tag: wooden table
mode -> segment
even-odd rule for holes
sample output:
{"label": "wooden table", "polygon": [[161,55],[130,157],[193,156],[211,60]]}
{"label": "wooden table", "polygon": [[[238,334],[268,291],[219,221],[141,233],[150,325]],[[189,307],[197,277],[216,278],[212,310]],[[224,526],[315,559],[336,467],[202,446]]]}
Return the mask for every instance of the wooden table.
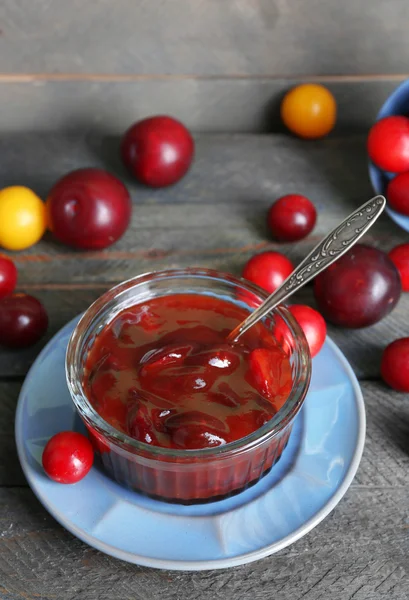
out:
{"label": "wooden table", "polygon": [[[272,557],[235,569],[198,573],[174,573],[141,568],[115,560],[86,546],[58,525],[41,506],[27,486],[17,460],[13,432],[14,411],[22,379],[43,342],[36,348],[19,353],[0,352],[0,457],[0,597],[5,600],[21,598],[111,600],[113,587],[117,598],[210,599],[221,597],[269,599],[273,597],[295,600],[327,598],[363,600],[387,598],[408,599],[409,506],[409,414],[406,397],[388,390],[379,380],[379,357],[385,343],[408,331],[409,296],[403,295],[396,310],[379,324],[368,329],[348,331],[330,327],[328,332],[347,356],[360,379],[367,407],[368,427],[365,453],[353,485],[331,515],[304,538]],[[270,241],[265,225],[265,213],[273,198],[287,192],[303,192],[315,202],[320,217],[312,235],[298,243],[280,248],[297,262],[329,228],[372,194],[367,177],[363,136],[336,136],[323,141],[308,143],[282,135],[221,134],[197,135],[197,158],[191,173],[174,188],[158,191],[139,188],[122,170],[116,158],[117,137],[107,137],[35,133],[0,139],[0,180],[28,184],[43,195],[59,174],[87,164],[108,168],[124,178],[134,200],[132,224],[122,241],[101,253],[76,253],[47,238],[33,248],[15,255],[22,289],[41,298],[51,316],[48,338],[112,284],[148,269],[194,265],[238,273],[247,258],[257,251],[278,246]],[[387,250],[408,237],[384,215],[365,240]],[[299,300],[313,303],[311,287],[301,292]]]}
{"label": "wooden table", "polygon": [[[319,210],[319,221],[312,235],[297,244],[280,247],[297,262],[335,223],[373,195],[368,181],[365,146],[366,133],[382,103],[405,75],[409,63],[408,0],[143,0],[92,1],[2,0],[0,14],[0,187],[15,184],[31,186],[43,199],[57,178],[76,167],[101,166],[124,178],[134,200],[132,226],[114,247],[98,253],[77,253],[46,238],[33,248],[15,255],[20,289],[40,297],[51,316],[48,335],[36,348],[16,353],[0,352],[0,600],[215,600],[407,600],[409,596],[409,408],[407,396],[392,392],[378,380],[381,349],[391,340],[409,333],[409,295],[404,295],[391,315],[370,329],[349,331],[329,327],[329,334],[345,353],[361,381],[367,409],[367,440],[361,466],[349,491],[329,517],[302,539],[272,557],[234,569],[200,573],[170,572],[141,568],[108,557],[78,541],[51,518],[28,489],[17,459],[13,433],[15,406],[23,378],[43,343],[112,284],[144,271],[171,267],[204,266],[239,274],[246,259],[259,250],[279,247],[270,241],[264,216],[273,199],[284,193],[299,192],[311,197]],[[176,187],[160,191],[141,189],[124,174],[118,159],[118,136],[136,119],[155,113],[169,113],[183,120],[197,135],[197,157],[192,171]],[[327,140],[309,143],[284,135],[278,111],[283,92],[297,82],[312,80],[326,84],[335,94],[339,108],[336,129]],[[384,215],[365,239],[386,251],[409,237]],[[300,294],[299,301],[314,303],[310,286]]]}

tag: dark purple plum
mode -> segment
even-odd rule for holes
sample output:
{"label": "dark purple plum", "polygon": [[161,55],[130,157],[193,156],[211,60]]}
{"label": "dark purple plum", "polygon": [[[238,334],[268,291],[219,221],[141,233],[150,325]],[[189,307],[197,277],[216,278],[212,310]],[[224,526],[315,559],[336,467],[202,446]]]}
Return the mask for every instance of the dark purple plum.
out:
{"label": "dark purple plum", "polygon": [[12,348],[21,348],[35,344],[46,332],[48,325],[48,317],[44,307],[41,302],[34,297],[27,294],[18,293],[10,295],[0,300],[0,346]]}
{"label": "dark purple plum", "polygon": [[336,325],[348,328],[359,328],[371,325],[379,321],[392,311],[399,299],[401,292],[401,283],[399,274],[395,266],[387,254],[378,249],[358,243],[352,249],[316,278],[314,285],[314,294],[320,311],[324,318]]}

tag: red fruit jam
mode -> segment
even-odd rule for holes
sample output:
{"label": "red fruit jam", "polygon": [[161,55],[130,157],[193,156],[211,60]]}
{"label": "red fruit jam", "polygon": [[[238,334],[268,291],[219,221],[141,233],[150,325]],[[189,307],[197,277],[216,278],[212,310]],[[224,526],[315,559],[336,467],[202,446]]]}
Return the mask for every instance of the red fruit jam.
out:
{"label": "red fruit jam", "polygon": [[90,402],[103,419],[120,431],[146,444],[166,448],[190,450],[220,446],[247,436],[269,421],[284,404],[292,389],[292,371],[289,358],[264,325],[255,326],[236,344],[230,345],[225,342],[230,331],[248,315],[247,311],[228,302],[214,297],[195,294],[175,294],[153,299],[122,311],[98,336],[87,357],[83,386]]}

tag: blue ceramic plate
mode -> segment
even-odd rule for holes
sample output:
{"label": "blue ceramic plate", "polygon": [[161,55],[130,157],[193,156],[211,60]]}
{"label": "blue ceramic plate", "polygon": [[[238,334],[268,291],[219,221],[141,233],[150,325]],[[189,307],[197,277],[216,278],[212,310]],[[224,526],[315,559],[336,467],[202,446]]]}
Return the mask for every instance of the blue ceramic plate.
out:
{"label": "blue ceramic plate", "polygon": [[[409,116],[409,80],[407,80],[396,88],[383,105],[377,116],[376,121],[388,116],[397,115]],[[386,187],[388,183],[395,175],[381,170],[369,161],[369,174],[371,183],[376,194],[380,194],[385,195]],[[385,210],[389,215],[400,227],[409,232],[409,217],[392,210],[388,205]]]}
{"label": "blue ceramic plate", "polygon": [[358,383],[346,359],[330,339],[319,354],[314,360],[312,383],[303,408],[297,418],[286,450],[271,472],[252,488],[232,498],[204,505],[188,506],[173,505],[150,499],[119,486],[96,467],[80,482],[74,485],[60,485],[48,479],[41,468],[41,456],[46,441],[58,431],[70,429],[83,430],[65,383],[64,359],[68,339],[76,323],[76,319],[64,327],[45,347],[30,370],[20,395],[16,417],[16,439],[20,462],[31,487],[47,510],[68,530],[86,543],[112,556],[142,565],[167,569],[196,570],[222,568],[248,563],[274,553],[302,537],[327,516],[345,494],[357,470],[363,450],[365,433],[365,415],[363,399]]}

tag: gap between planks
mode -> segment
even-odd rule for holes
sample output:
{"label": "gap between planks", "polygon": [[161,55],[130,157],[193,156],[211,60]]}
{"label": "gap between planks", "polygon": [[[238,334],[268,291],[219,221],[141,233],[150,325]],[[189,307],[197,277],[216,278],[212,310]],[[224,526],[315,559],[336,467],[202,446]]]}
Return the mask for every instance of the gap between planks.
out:
{"label": "gap between planks", "polygon": [[284,74],[272,75],[263,73],[253,74],[237,73],[226,75],[207,74],[203,75],[183,74],[168,74],[156,73],[148,74],[80,73],[26,73],[16,74],[0,73],[0,83],[28,83],[45,81],[52,82],[76,81],[99,82],[119,82],[156,81],[250,81],[258,80],[273,81],[297,81],[304,82],[313,80],[317,82],[352,82],[389,81],[402,81],[409,78],[409,74],[405,73],[386,74],[353,74],[331,75],[299,74],[292,75]]}
{"label": "gap between planks", "polygon": [[[182,250],[175,250],[151,249],[132,251],[121,250],[88,252],[70,252],[51,254],[27,254],[13,255],[14,261],[22,263],[26,262],[30,263],[35,262],[52,262],[56,260],[71,260],[74,258],[83,259],[83,258],[106,261],[113,260],[125,260],[139,257],[151,259],[158,258],[166,258],[176,256],[184,256],[229,254],[233,254],[260,250],[273,245],[270,241],[266,241],[239,247],[216,248],[200,249],[196,251],[192,249]],[[308,241],[314,241],[315,237],[311,237]],[[321,239],[321,236],[316,236],[317,240]]]}

